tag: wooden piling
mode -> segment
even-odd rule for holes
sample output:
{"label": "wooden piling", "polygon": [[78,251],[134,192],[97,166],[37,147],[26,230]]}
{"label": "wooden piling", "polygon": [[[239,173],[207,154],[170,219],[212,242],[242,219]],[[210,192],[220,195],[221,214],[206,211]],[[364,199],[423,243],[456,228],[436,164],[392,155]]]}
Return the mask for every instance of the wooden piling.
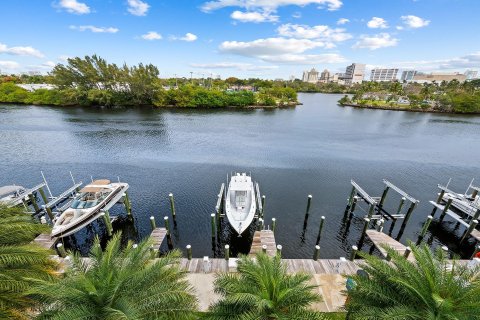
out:
{"label": "wooden piling", "polygon": [[319,245],[321,238],[321,236],[324,224],[325,218],[325,216],[322,216],[320,222],[319,230],[318,233],[316,243],[316,245]]}
{"label": "wooden piling", "polygon": [[216,220],[215,213],[212,213],[211,216],[211,226],[212,238],[215,238],[216,230]]}
{"label": "wooden piling", "polygon": [[275,232],[276,226],[276,218],[272,218],[272,232]]}
{"label": "wooden piling", "polygon": [[357,250],[358,252],[358,247],[354,245],[352,245],[349,259],[350,261],[354,261],[354,260],[356,256]]}
{"label": "wooden piling", "polygon": [[478,224],[478,220],[472,220],[468,228],[463,235],[460,241],[460,243],[461,243],[470,235],[477,225]]}
{"label": "wooden piling", "polygon": [[407,224],[409,219],[410,218],[412,213],[415,208],[417,203],[416,202],[412,202],[406,214],[404,219],[400,230],[403,230]]}
{"label": "wooden piling", "polygon": [[350,194],[350,195],[348,199],[348,203],[347,205],[348,209],[350,209],[353,203],[353,200],[356,192],[356,188],[354,187],[353,186]]}
{"label": "wooden piling", "polygon": [[401,212],[403,208],[404,204],[406,200],[405,196],[404,198],[403,196],[400,201],[399,205],[397,209],[396,215],[400,215]]}
{"label": "wooden piling", "polygon": [[278,257],[279,255],[280,259],[282,255],[282,245],[277,245],[276,249],[277,249],[276,253]]}
{"label": "wooden piling", "polygon": [[265,255],[267,252],[267,245],[262,245],[262,251]]}
{"label": "wooden piling", "polygon": [[364,217],[364,225],[362,231],[362,237],[364,237],[368,228],[370,221],[370,219],[366,217],[365,219]]}
{"label": "wooden piling", "polygon": [[186,246],[187,254],[187,258],[188,260],[192,260],[192,248],[190,244]]}
{"label": "wooden piling", "polygon": [[436,202],[438,204],[440,204],[442,200],[445,193],[445,190],[443,189],[441,189],[441,192],[440,192]]}
{"label": "wooden piling", "polygon": [[45,204],[47,204],[49,202],[47,197],[46,196],[45,192],[44,192],[43,188],[39,188],[38,190],[41,196],[44,203]]}
{"label": "wooden piling", "polygon": [[404,254],[404,256],[407,260],[411,252],[411,248],[410,247],[406,247]]}
{"label": "wooden piling", "polygon": [[150,222],[152,230],[152,231],[156,229],[156,225],[155,218],[156,217],[152,216],[150,218]]}
{"label": "wooden piling", "polygon": [[261,218],[258,219],[257,227],[257,231],[259,231],[263,230],[263,226],[264,220]]}
{"label": "wooden piling", "polygon": [[377,221],[377,225],[376,230],[379,232],[383,232],[383,229],[385,220],[382,217],[381,219]]}
{"label": "wooden piling", "polygon": [[125,190],[125,194],[124,203],[127,213],[127,214],[131,219],[131,205],[128,194]]}
{"label": "wooden piling", "polygon": [[451,206],[452,202],[453,202],[453,198],[449,198],[447,201],[447,202],[443,209],[439,219],[439,222],[442,222],[444,218],[447,213],[447,212]]}
{"label": "wooden piling", "polygon": [[108,211],[109,210],[105,210],[107,211],[101,212],[100,216],[101,216],[104,222],[106,228],[107,234],[110,238],[111,237],[113,233],[110,217]]}
{"label": "wooden piling", "polygon": [[262,195],[261,203],[262,205],[262,209],[261,216],[264,217],[265,207],[265,202],[266,196],[264,195]]}
{"label": "wooden piling", "polygon": [[28,194],[28,197],[34,208],[35,212],[41,211],[40,210],[40,209],[37,202],[36,201],[35,196],[32,194]]}
{"label": "wooden piling", "polygon": [[388,192],[390,188],[390,187],[387,186],[384,190],[381,197],[379,204],[379,207],[383,207],[384,202],[386,198]]}
{"label": "wooden piling", "polygon": [[311,205],[312,195],[308,195],[307,200],[307,204],[305,216],[305,220],[309,219],[308,218],[309,213]]}
{"label": "wooden piling", "polygon": [[474,259],[476,256],[480,251],[480,244],[477,244],[473,253],[471,257],[471,259]]}
{"label": "wooden piling", "polygon": [[370,220],[372,217],[374,212],[375,206],[376,205],[370,204],[368,214],[367,216]]}
{"label": "wooden piling", "polygon": [[426,234],[431,223],[433,219],[433,216],[431,215],[429,215],[423,226],[419,236],[416,243],[418,245],[420,244]]}
{"label": "wooden piling", "polygon": [[358,200],[359,199],[355,196],[353,200],[352,204],[350,208],[350,213],[353,213],[355,210]]}
{"label": "wooden piling", "polygon": [[317,261],[319,257],[320,251],[320,247],[321,246],[317,245],[316,244],[313,258],[314,261]]}
{"label": "wooden piling", "polygon": [[176,218],[176,212],[175,208],[174,199],[173,193],[169,193],[170,206],[171,210],[172,217],[174,221],[175,224]]}
{"label": "wooden piling", "polygon": [[225,245],[225,260],[228,261],[230,257],[230,247],[227,243],[227,245]]}
{"label": "wooden piling", "polygon": [[65,258],[67,255],[66,251],[62,243],[58,243],[56,246],[58,253],[60,257]]}
{"label": "wooden piling", "polygon": [[164,218],[165,226],[167,233],[167,237],[171,236],[170,235],[170,229],[169,220],[168,216],[165,216]]}

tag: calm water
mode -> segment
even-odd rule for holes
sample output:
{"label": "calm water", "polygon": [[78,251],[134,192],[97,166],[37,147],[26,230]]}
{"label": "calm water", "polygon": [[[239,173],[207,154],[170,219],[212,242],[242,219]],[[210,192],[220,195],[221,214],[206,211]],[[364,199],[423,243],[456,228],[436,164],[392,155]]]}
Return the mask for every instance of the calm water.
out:
{"label": "calm water", "polygon": [[[358,181],[370,195],[380,196],[383,189],[382,178],[388,179],[421,201],[400,240],[415,239],[431,207],[428,202],[436,197],[436,185],[452,179],[451,187],[462,193],[472,178],[477,178],[480,185],[480,117],[426,114],[346,108],[336,106],[339,95],[302,94],[299,99],[305,104],[294,109],[268,110],[183,110],[122,109],[114,110],[1,105],[0,110],[0,185],[16,184],[31,186],[41,181],[40,170],[44,171],[53,193],[58,194],[71,184],[69,170],[78,180],[89,181],[89,177],[119,179],[129,183],[134,216],[134,223],[118,222],[115,227],[123,229],[126,237],[141,239],[150,233],[149,217],[154,214],[158,225],[162,225],[162,217],[169,214],[168,192],[174,193],[177,211],[177,224],[173,239],[175,247],[182,248],[191,243],[195,256],[213,255],[221,245],[211,243],[210,216],[214,209],[220,185],[230,171],[250,171],[267,198],[265,212],[268,225],[273,217],[277,218],[277,243],[283,245],[284,256],[291,258],[308,258],[313,254],[320,216],[327,216],[321,243],[321,256],[327,258],[344,257],[351,245],[357,243],[362,225],[361,219],[353,219],[348,231],[342,220],[347,197],[350,191],[350,179]],[[461,251],[455,244],[462,230],[447,219],[442,225],[434,224],[428,239],[434,245],[445,244],[457,252],[469,254],[472,244]],[[99,221],[66,239],[67,244],[86,253],[95,234],[105,235],[104,225]],[[222,243],[231,243],[234,252],[248,252],[249,237],[238,238],[230,235],[228,228],[223,228]],[[302,228],[308,193],[314,195],[306,231]],[[400,197],[391,191],[386,204],[392,210],[397,207]],[[114,213],[125,215],[120,206]],[[356,215],[364,216],[360,207]],[[397,235],[400,222],[392,234]]]}

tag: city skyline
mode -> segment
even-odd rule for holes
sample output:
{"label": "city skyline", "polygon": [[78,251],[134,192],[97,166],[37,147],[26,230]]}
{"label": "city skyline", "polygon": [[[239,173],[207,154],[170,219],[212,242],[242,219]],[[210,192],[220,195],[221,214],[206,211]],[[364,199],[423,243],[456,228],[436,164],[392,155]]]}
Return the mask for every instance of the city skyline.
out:
{"label": "city skyline", "polygon": [[[361,3],[351,0],[200,0],[171,2],[147,0],[104,1],[96,0],[61,0],[31,2],[21,0],[1,4],[0,25],[6,31],[0,35],[0,70],[5,73],[16,73],[32,71],[46,73],[57,63],[64,63],[67,57],[96,54],[118,64],[152,63],[158,66],[162,77],[189,77],[192,71],[195,78],[210,75],[288,79],[292,74],[299,78],[303,71],[315,66],[318,70],[329,69],[332,73],[343,72],[350,63],[366,63],[366,69],[387,68],[411,69],[428,72],[441,72],[475,70],[480,69],[480,49],[474,40],[479,27],[469,24],[480,8],[480,3],[463,0],[394,0],[387,2],[379,0],[366,0]],[[442,6],[442,10],[435,10],[435,6]]]}

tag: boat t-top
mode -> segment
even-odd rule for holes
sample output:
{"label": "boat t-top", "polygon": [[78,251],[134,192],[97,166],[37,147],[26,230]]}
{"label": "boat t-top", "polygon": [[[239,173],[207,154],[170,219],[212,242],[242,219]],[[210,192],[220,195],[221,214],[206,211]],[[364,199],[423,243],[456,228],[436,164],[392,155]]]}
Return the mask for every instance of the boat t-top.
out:
{"label": "boat t-top", "polygon": [[108,180],[96,180],[82,188],[71,203],[70,207],[63,212],[55,221],[51,236],[54,237],[64,237],[73,234],[87,225],[99,217],[104,210],[108,210],[124,196],[125,192],[129,187],[129,184],[120,182],[116,183],[112,183]]}
{"label": "boat t-top", "polygon": [[451,199],[452,203],[451,205],[465,214],[469,216],[474,216],[479,209],[480,211],[480,196],[479,194],[480,188],[473,185],[473,179],[468,187],[466,192],[463,194],[457,193],[448,189],[448,185],[444,188],[445,192],[442,199],[446,202]]}
{"label": "boat t-top", "polygon": [[250,175],[249,177],[246,173],[237,173],[232,176],[229,183],[225,200],[225,207],[226,215],[230,224],[236,232],[240,235],[249,227],[255,217],[256,209],[256,202],[253,182]]}

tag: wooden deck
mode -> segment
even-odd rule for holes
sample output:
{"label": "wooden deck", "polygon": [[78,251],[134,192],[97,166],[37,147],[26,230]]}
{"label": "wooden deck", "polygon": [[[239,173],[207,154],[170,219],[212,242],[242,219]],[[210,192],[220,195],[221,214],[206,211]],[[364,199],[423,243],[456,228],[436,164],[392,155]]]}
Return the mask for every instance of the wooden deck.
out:
{"label": "wooden deck", "polygon": [[249,255],[252,256],[256,255],[256,253],[262,252],[262,246],[265,245],[267,246],[267,254],[270,256],[274,256],[276,253],[276,243],[273,231],[269,230],[263,230],[261,231],[255,231]]}
{"label": "wooden deck", "polygon": [[[451,209],[447,210],[446,214],[467,228],[469,227],[469,223],[464,221],[460,216],[451,210],[449,210]],[[430,205],[431,204],[435,207],[443,212],[445,206],[441,204],[439,204],[434,201],[430,201]],[[478,241],[480,241],[480,231],[474,229],[470,235],[476,239]]]}
{"label": "wooden deck", "polygon": [[35,238],[33,242],[33,243],[37,244],[42,247],[46,249],[54,249],[54,246],[58,239],[59,238],[51,238],[50,234],[41,234]]}
{"label": "wooden deck", "polygon": [[382,255],[386,258],[387,254],[386,250],[381,246],[386,245],[387,245],[391,247],[399,253],[403,255],[404,254],[406,250],[406,246],[402,244],[394,239],[383,233],[375,230],[367,230],[366,233],[367,235],[373,243],[375,247],[379,250]]}
{"label": "wooden deck", "polygon": [[151,239],[152,237],[154,244],[153,242],[154,247],[158,249],[161,245],[165,238],[167,234],[167,232],[166,228],[155,228],[152,232],[150,236]]}

